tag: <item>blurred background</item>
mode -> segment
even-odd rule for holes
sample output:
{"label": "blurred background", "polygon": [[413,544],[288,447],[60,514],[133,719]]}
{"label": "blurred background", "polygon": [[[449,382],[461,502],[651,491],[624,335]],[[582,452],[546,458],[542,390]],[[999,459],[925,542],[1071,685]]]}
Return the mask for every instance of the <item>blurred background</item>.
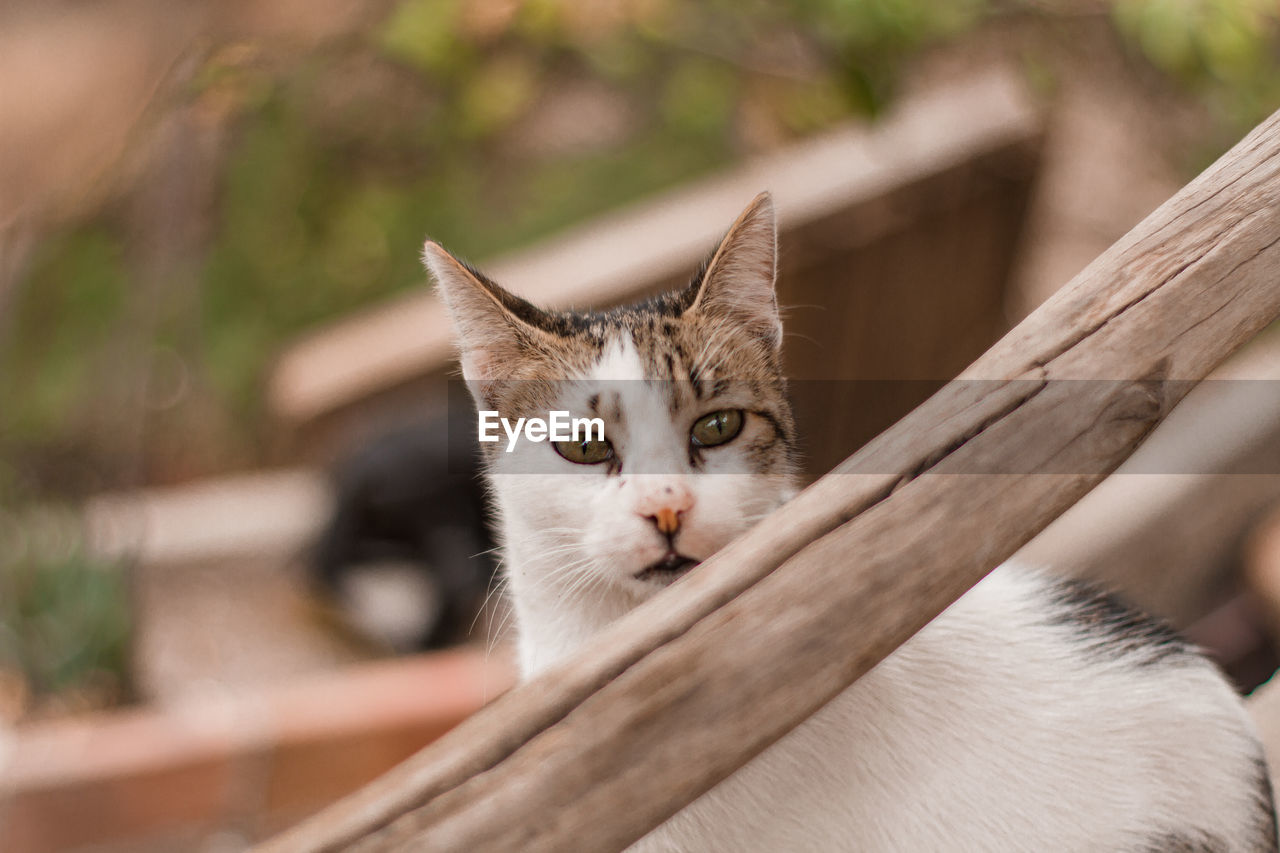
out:
{"label": "blurred background", "polygon": [[[449,332],[418,263],[428,234],[531,298],[575,306],[614,304],[682,281],[755,191],[773,189],[781,213],[789,372],[811,382],[796,393],[812,476],[823,472],[957,371],[1280,105],[1280,10],[1272,0],[800,0],[790,3],[648,0],[272,0],[174,4],[149,0],[11,0],[0,8],[0,846],[7,850],[241,849],[388,768],[506,686],[505,616],[472,460],[449,445]],[[1221,382],[1194,395],[1152,443],[1191,465],[1107,483],[1030,547],[1039,560],[1109,582],[1191,631],[1248,691],[1276,668],[1273,622],[1280,617],[1280,477],[1280,407],[1250,382]],[[1265,335],[1223,377],[1280,379],[1280,343]]]}

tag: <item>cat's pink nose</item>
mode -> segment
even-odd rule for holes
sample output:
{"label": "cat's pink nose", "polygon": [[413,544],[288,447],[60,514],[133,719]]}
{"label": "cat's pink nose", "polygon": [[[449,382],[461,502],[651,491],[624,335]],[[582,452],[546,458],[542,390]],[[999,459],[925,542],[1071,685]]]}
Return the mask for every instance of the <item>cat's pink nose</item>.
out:
{"label": "cat's pink nose", "polygon": [[659,531],[668,535],[675,533],[678,529],[680,512],[667,507],[658,510],[653,517]]}
{"label": "cat's pink nose", "polygon": [[644,493],[637,503],[636,510],[638,514],[650,520],[660,532],[669,537],[673,535],[679,530],[682,515],[693,507],[693,493],[682,481],[667,481],[659,484],[655,484]]}

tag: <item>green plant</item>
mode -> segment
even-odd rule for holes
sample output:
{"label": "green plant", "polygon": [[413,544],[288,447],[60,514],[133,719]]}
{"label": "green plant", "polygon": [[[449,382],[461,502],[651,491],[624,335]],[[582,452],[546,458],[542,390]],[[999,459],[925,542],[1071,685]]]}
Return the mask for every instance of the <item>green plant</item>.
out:
{"label": "green plant", "polygon": [[20,673],[35,698],[90,692],[96,702],[118,699],[127,693],[131,614],[124,566],[89,554],[80,539],[73,519],[66,513],[43,510],[27,510],[3,515],[3,537],[0,541],[0,669]]}

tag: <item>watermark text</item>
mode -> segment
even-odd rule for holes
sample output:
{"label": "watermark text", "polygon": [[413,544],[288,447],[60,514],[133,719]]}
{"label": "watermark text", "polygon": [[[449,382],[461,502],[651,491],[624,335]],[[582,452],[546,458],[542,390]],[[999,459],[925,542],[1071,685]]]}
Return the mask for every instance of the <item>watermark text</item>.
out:
{"label": "watermark text", "polygon": [[526,440],[534,442],[592,441],[604,439],[604,421],[600,418],[573,418],[568,411],[551,411],[548,418],[518,418],[513,424],[510,419],[500,416],[496,410],[481,410],[478,414],[478,440],[483,443],[501,442],[503,432],[507,439],[506,452],[511,452],[522,434]]}

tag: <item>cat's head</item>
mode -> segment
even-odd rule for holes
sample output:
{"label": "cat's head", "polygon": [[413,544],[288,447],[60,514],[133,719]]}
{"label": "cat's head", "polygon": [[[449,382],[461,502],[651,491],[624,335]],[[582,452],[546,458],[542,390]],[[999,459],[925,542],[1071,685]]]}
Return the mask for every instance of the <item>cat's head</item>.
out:
{"label": "cat's head", "polygon": [[520,438],[509,452],[507,436],[483,446],[500,516],[508,561],[523,576],[510,578],[516,595],[535,587],[570,600],[574,595],[622,597],[635,604],[726,544],[793,493],[795,472],[795,431],[781,370],[781,327],[775,295],[776,231],[771,198],[763,193],[745,210],[688,287],[638,304],[600,312],[548,312],[510,293],[430,242],[424,258],[452,315],[458,335],[464,376],[480,409],[496,411],[514,425],[518,418],[548,418],[552,410],[604,421],[604,441],[538,442]]}

